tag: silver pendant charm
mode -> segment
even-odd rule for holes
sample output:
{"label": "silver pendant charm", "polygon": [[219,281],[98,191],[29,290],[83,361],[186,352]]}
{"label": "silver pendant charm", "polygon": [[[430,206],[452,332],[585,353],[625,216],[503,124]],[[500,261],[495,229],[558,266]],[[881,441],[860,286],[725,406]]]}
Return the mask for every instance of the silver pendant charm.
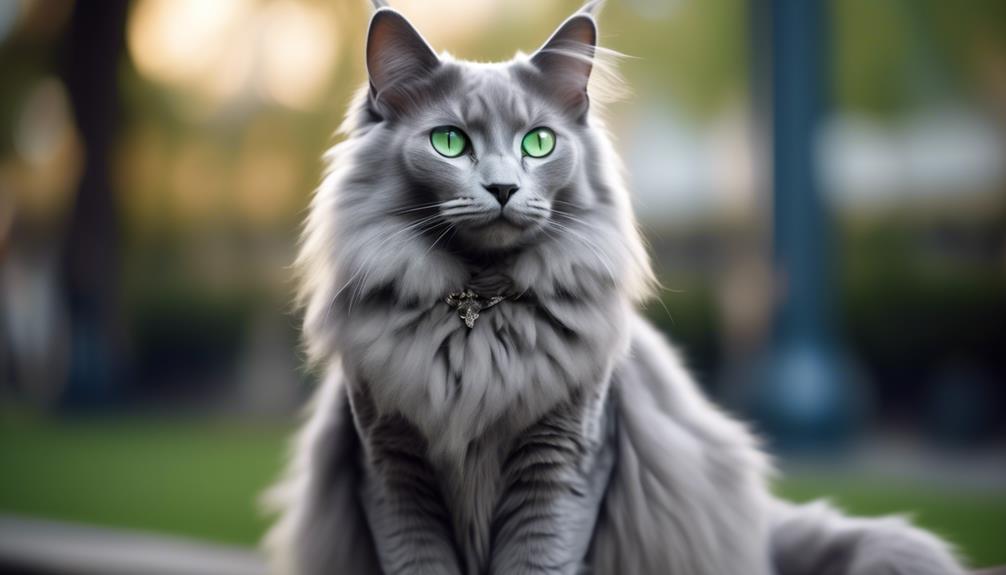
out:
{"label": "silver pendant charm", "polygon": [[502,296],[497,296],[485,297],[481,296],[470,289],[465,289],[464,291],[449,294],[445,300],[448,305],[457,310],[459,316],[464,322],[469,329],[474,328],[475,320],[480,316],[480,312],[496,305],[505,298]]}

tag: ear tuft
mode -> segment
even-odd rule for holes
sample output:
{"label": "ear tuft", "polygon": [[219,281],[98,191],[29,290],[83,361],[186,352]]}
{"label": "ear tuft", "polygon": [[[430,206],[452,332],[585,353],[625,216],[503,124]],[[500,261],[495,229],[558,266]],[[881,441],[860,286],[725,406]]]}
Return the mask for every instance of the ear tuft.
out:
{"label": "ear tuft", "polygon": [[379,98],[381,93],[391,88],[426,76],[440,65],[439,59],[429,45],[403,15],[389,8],[380,8],[372,17],[367,38],[366,59],[372,94],[375,98]]}
{"label": "ear tuft", "polygon": [[580,8],[579,13],[587,14],[596,18],[600,13],[604,5],[605,0],[589,0]]}

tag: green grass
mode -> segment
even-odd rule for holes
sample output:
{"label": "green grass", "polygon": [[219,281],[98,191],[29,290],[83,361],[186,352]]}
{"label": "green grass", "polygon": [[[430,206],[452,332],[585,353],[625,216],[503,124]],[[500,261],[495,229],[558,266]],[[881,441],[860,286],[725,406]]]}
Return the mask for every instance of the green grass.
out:
{"label": "green grass", "polygon": [[776,492],[787,499],[801,502],[824,498],[828,499],[849,513],[865,516],[903,514],[912,518],[914,523],[931,530],[952,542],[973,567],[979,567],[1006,564],[1006,488],[995,492],[956,490],[890,481],[842,476],[837,478],[814,475],[789,478],[779,483]]}
{"label": "green grass", "polygon": [[[49,419],[0,414],[0,511],[182,535],[233,544],[252,545],[258,541],[268,521],[256,510],[255,498],[279,473],[289,428],[220,422],[127,418]],[[923,525],[952,540],[977,567],[1006,563],[1006,491],[976,493],[847,477],[801,476],[779,482],[777,492],[790,500],[805,501],[826,496],[849,512],[869,516],[908,511]]]}
{"label": "green grass", "polygon": [[266,524],[256,505],[258,494],[277,476],[283,459],[286,431],[281,429],[170,420],[113,419],[48,420],[0,417],[0,511],[179,534],[222,542],[248,545],[256,543]]}

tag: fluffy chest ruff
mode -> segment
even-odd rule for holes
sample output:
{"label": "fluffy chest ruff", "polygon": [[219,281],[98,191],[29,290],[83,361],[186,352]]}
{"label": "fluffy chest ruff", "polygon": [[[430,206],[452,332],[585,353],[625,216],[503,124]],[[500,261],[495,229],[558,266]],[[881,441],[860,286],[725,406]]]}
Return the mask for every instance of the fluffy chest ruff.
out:
{"label": "fluffy chest ruff", "polygon": [[385,290],[340,311],[342,361],[351,386],[363,385],[378,414],[400,414],[418,428],[429,444],[432,459],[461,459],[474,443],[490,432],[504,436],[524,429],[578,391],[595,391],[607,384],[614,361],[627,346],[625,305],[614,294],[601,301],[570,298],[522,298],[503,302],[485,311],[470,329],[444,299],[408,304],[398,302]]}

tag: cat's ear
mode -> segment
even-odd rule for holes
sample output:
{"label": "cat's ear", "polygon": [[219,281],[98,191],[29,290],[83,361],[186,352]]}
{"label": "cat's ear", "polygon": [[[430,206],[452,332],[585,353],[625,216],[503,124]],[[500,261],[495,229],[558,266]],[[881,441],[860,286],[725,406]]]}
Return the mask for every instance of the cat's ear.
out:
{"label": "cat's ear", "polygon": [[596,18],[600,13],[604,6],[606,0],[588,0],[580,9],[578,12],[590,15]]}
{"label": "cat's ear", "polygon": [[400,86],[415,80],[425,78],[440,65],[439,59],[430,46],[403,15],[389,8],[380,8],[372,17],[367,38],[366,59],[372,97],[379,99],[383,93],[396,86]]}
{"label": "cat's ear", "polygon": [[531,62],[542,74],[548,83],[548,87],[569,109],[585,111],[588,103],[587,88],[593,64],[597,38],[597,28],[594,20],[588,13],[577,13],[568,19],[558,28],[544,45],[531,57]]}

